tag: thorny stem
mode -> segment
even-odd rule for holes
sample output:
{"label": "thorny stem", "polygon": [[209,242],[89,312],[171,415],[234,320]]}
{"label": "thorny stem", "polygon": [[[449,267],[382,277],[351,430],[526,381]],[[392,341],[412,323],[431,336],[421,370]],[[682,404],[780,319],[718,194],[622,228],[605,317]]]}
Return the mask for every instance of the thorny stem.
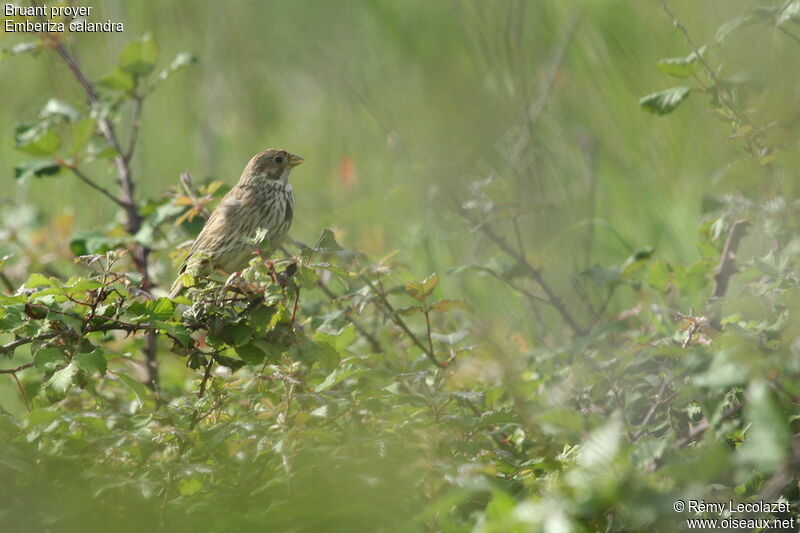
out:
{"label": "thorny stem", "polygon": [[[143,96],[137,96],[129,146],[127,151],[123,151],[111,120],[105,117],[98,118],[98,125],[101,133],[117,154],[114,159],[121,196],[114,201],[126,211],[126,229],[130,235],[134,235],[140,230],[143,218],[136,204],[135,195],[135,185],[129,163],[137,142],[143,101]],[[44,35],[72,73],[86,95],[89,105],[94,109],[99,105],[99,96],[94,86],[84,74],[76,58],[68,52],[62,40],[58,37]],[[154,331],[148,331],[145,353],[148,371],[148,384],[153,391],[157,389],[158,377]],[[143,245],[136,245],[133,250],[133,261],[138,271],[143,275],[142,288],[146,290],[151,286],[148,264],[150,248]],[[84,179],[73,169],[77,176],[89,185],[91,180]],[[37,0],[32,0],[33,6],[38,4]],[[106,196],[113,197],[109,192]]]}

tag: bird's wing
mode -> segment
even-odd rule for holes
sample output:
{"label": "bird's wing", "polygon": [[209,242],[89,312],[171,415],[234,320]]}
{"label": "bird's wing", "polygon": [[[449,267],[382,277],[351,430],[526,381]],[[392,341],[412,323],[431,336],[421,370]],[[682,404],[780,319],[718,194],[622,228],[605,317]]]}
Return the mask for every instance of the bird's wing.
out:
{"label": "bird's wing", "polygon": [[195,240],[180,269],[182,274],[188,265],[211,246],[214,241],[222,238],[226,235],[230,236],[234,233],[231,227],[234,223],[232,215],[240,208],[241,204],[236,189],[232,189],[222,200],[219,205],[215,208],[199,234]]}

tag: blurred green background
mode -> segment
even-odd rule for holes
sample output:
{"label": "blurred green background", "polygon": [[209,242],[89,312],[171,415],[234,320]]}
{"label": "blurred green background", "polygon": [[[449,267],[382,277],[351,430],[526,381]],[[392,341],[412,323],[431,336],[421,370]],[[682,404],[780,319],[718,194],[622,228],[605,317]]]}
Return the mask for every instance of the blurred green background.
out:
{"label": "blurred green background", "polygon": [[[693,242],[704,192],[732,190],[738,185],[729,168],[737,149],[725,143],[730,129],[704,115],[705,103],[696,95],[665,119],[643,112],[636,102],[640,96],[678,84],[655,68],[658,58],[685,56],[691,51],[656,1],[426,1],[237,1],[223,3],[96,1],[91,21],[123,21],[125,34],[81,34],[74,42],[88,76],[96,80],[111,70],[124,43],[149,31],[160,45],[163,67],[182,50],[195,54],[202,64],[168,80],[145,104],[141,142],[133,164],[141,198],[161,195],[187,169],[200,181],[211,177],[233,183],[250,156],[267,147],[282,147],[303,155],[308,161],[292,175],[298,202],[293,237],[312,242],[324,227],[333,227],[343,244],[376,256],[397,248],[420,275],[482,260],[486,244],[453,214],[450,204],[464,200],[471,182],[491,176],[499,178],[506,195],[526,211],[521,228],[534,261],[553,274],[575,273],[595,263],[619,263],[636,250],[654,246],[658,257],[682,262],[698,258]],[[54,53],[43,52],[43,58],[7,57],[0,64],[5,106],[0,107],[0,128],[6,139],[2,146],[2,199],[37,205],[47,217],[74,212],[78,229],[98,227],[114,215],[114,207],[69,175],[15,183],[12,168],[25,157],[12,151],[13,125],[34,116],[50,96],[78,103],[84,99],[70,74]],[[721,24],[746,10],[752,2],[676,0],[670,4],[700,44],[711,39]],[[722,62],[732,74],[739,64],[758,65],[755,76],[780,76],[789,39],[766,42],[737,39]],[[459,278],[468,299],[489,317],[522,303],[498,284],[467,275]],[[103,163],[91,167],[91,174],[113,189],[113,171]],[[172,273],[165,253],[156,276],[168,283]],[[530,128],[530,110],[543,102],[540,120]],[[3,35],[3,48],[22,41],[25,35]],[[550,87],[546,102],[538,99]]]}

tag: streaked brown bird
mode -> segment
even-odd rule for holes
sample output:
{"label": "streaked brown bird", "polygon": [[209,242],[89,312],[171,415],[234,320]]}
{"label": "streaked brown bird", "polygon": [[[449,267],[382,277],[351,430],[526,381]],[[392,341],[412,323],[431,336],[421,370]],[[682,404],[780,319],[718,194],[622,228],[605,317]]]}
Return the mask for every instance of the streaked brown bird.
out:
{"label": "streaked brown bird", "polygon": [[[254,156],[248,163],[235,186],[226,194],[212,213],[194,242],[180,270],[180,274],[207,275],[216,270],[232,273],[245,267],[259,245],[254,238],[260,234],[272,249],[279,245],[291,226],[294,210],[294,193],[288,180],[291,170],[305,160],[301,157],[280,149],[268,149]],[[170,297],[175,298],[184,288],[180,275],[172,285]]]}

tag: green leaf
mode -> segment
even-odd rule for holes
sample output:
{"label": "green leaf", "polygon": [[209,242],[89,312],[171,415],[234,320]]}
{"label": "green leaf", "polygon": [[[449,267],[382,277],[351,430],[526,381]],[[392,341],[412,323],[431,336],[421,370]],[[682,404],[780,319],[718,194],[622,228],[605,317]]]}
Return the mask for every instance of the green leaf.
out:
{"label": "green leaf", "polygon": [[639,105],[646,110],[657,115],[665,115],[670,113],[676,109],[681,102],[687,98],[691,91],[690,87],[680,86],[682,87],[674,87],[666,90],[651,94],[640,99]]}
{"label": "green leaf", "polygon": [[121,239],[111,238],[104,234],[93,231],[82,231],[73,235],[70,240],[70,249],[75,256],[80,256],[96,254],[103,254],[122,245]]}
{"label": "green leaf", "polygon": [[429,296],[438,285],[439,281],[439,276],[434,273],[421,282],[410,282],[405,285],[406,292],[413,298],[418,300],[422,300]]}
{"label": "green leaf", "polygon": [[249,365],[257,365],[263,363],[266,356],[266,353],[255,344],[249,343],[235,348],[236,353],[243,361]]}
{"label": "green leaf", "polygon": [[223,355],[218,354],[214,354],[213,358],[215,362],[230,369],[234,372],[244,366],[245,362],[241,360],[230,357]]}
{"label": "green leaf", "polygon": [[40,112],[40,117],[44,118],[55,117],[66,119],[67,121],[72,122],[76,121],[79,117],[79,113],[71,106],[61,101],[51,97]]}
{"label": "green leaf", "polygon": [[179,479],[178,485],[179,493],[183,496],[191,496],[197,493],[202,489],[203,485],[201,481],[196,477],[190,478]]}
{"label": "green leaf", "polygon": [[133,320],[138,322],[149,321],[168,321],[172,316],[175,309],[175,303],[167,297],[160,297],[156,299],[143,302],[133,302],[129,308],[131,313],[138,315]]}
{"label": "green leaf", "polygon": [[44,124],[24,124],[16,127],[15,138],[15,146],[17,150],[30,154],[38,156],[48,156],[54,154],[61,144],[61,138],[55,131],[49,130]]}
{"label": "green leaf", "polygon": [[707,47],[703,46],[696,52],[692,52],[689,56],[682,58],[669,58],[658,61],[657,66],[662,72],[675,77],[684,78],[691,77],[695,71],[698,65],[700,57],[705,53]]}
{"label": "green leaf", "polygon": [[28,278],[24,285],[27,288],[35,288],[43,286],[54,286],[54,281],[41,274],[37,273],[32,273]]}
{"label": "green leaf", "polygon": [[106,374],[107,366],[107,361],[100,350],[96,350],[86,353],[81,353],[76,356],[78,367],[86,373],[91,373],[96,372],[102,375]]}
{"label": "green leaf", "polygon": [[141,76],[149,74],[154,68],[157,60],[158,52],[158,47],[156,43],[149,34],[139,39],[129,42],[121,54],[119,60],[119,65],[121,69],[136,76]]}
{"label": "green leaf", "polygon": [[760,379],[751,383],[747,392],[747,406],[745,414],[751,425],[747,432],[747,439],[741,449],[742,457],[755,465],[764,472],[773,472],[783,463],[786,457],[792,437],[792,433],[788,421],[769,384]]}
{"label": "green leaf", "polygon": [[144,401],[147,395],[147,391],[144,385],[134,379],[126,374],[116,371],[112,373],[117,377],[134,392],[139,402],[140,406],[144,404]]}
{"label": "green leaf", "polygon": [[316,251],[340,251],[344,249],[336,242],[335,234],[329,229],[325,229],[313,249]]}
{"label": "green leaf", "polygon": [[666,261],[662,260],[654,263],[650,266],[646,279],[646,283],[657,290],[662,292],[666,290],[671,279],[671,269],[669,265]]}
{"label": "green leaf", "polygon": [[357,339],[356,327],[350,324],[335,332],[331,333],[322,331],[318,331],[314,334],[313,339],[318,342],[330,344],[332,346],[340,353],[341,353],[354,343]]}
{"label": "green leaf", "polygon": [[106,88],[132,94],[136,87],[136,80],[133,74],[118,67],[111,72],[99,80],[98,79],[98,84]]}
{"label": "green leaf", "polygon": [[57,163],[53,161],[43,160],[34,160],[21,163],[15,166],[14,171],[15,179],[22,180],[32,177],[36,177],[53,176],[57,174],[61,171],[61,166]]}
{"label": "green leaf", "polygon": [[59,395],[63,395],[67,392],[73,381],[74,377],[78,370],[78,368],[75,361],[73,360],[65,367],[55,372],[51,378],[44,384],[44,388],[50,388]]}
{"label": "green leaf", "polygon": [[648,260],[652,257],[654,250],[653,248],[649,248],[637,252],[628,258],[622,266],[620,273],[620,277],[624,279],[632,277],[642,270]]}
{"label": "green leaf", "polygon": [[53,347],[44,347],[36,351],[33,360],[37,369],[44,372],[48,372],[53,371],[66,361],[66,356],[63,351]]}
{"label": "green leaf", "polygon": [[71,151],[72,155],[76,155],[87,145],[93,134],[95,129],[95,120],[88,118],[84,118],[74,125],[71,132]]}
{"label": "green leaf", "polygon": [[615,412],[610,421],[592,432],[582,446],[580,451],[579,460],[582,465],[589,468],[606,466],[611,461],[615,458],[620,448],[623,429],[623,424],[619,413]]}
{"label": "green leaf", "polygon": [[196,277],[192,274],[187,272],[179,276],[180,283],[183,287],[187,288],[194,287],[196,283]]}

